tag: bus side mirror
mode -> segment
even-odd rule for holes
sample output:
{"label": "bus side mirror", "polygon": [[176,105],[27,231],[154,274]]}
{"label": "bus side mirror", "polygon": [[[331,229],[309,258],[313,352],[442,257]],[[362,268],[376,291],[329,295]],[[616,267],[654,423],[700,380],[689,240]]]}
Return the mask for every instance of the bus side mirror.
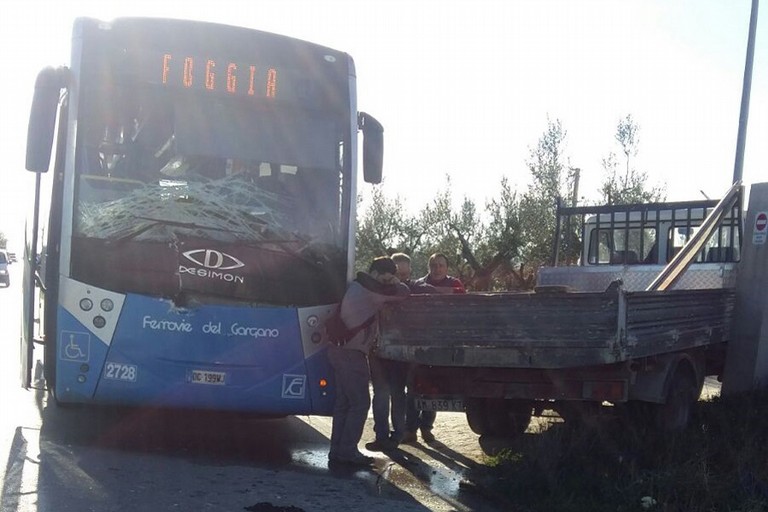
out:
{"label": "bus side mirror", "polygon": [[358,125],[363,133],[363,164],[364,182],[375,184],[381,183],[383,172],[383,127],[375,118],[361,111],[358,115]]}
{"label": "bus side mirror", "polygon": [[50,164],[57,109],[62,88],[67,87],[68,77],[68,69],[47,67],[39,73],[35,85],[35,89],[31,109],[28,128],[26,160],[26,170],[39,173],[47,172]]}

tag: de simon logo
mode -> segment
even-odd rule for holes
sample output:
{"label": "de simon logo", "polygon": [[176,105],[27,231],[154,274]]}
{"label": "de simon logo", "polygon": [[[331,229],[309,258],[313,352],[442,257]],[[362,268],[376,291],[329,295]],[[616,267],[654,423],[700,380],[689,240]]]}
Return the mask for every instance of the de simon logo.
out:
{"label": "de simon logo", "polygon": [[219,251],[208,249],[196,249],[182,253],[187,259],[198,265],[209,269],[222,270],[233,270],[244,266],[244,263],[233,256]]}

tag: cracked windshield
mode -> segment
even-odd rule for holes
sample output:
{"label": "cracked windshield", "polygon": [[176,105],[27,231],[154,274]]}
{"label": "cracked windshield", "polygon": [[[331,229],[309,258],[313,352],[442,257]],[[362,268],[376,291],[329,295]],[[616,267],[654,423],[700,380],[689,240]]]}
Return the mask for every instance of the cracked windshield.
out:
{"label": "cracked windshield", "polygon": [[[264,289],[281,282],[301,280],[306,291],[327,280],[330,300],[337,286],[343,286],[346,249],[343,244],[342,199],[344,148],[343,126],[329,114],[275,105],[255,105],[247,99],[201,95],[193,92],[132,87],[94,91],[80,116],[73,253],[73,273],[101,287],[119,282],[137,291],[171,295],[184,291],[215,294],[233,293],[239,298],[280,304],[307,301],[302,293]],[[109,257],[96,261],[93,253],[106,252]]]}

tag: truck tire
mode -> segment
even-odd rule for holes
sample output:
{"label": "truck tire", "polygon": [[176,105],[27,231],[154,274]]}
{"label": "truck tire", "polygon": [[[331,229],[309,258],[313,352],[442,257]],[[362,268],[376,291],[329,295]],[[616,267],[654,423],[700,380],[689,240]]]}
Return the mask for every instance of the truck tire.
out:
{"label": "truck tire", "polygon": [[699,398],[700,390],[694,375],[690,368],[683,366],[676,369],[668,390],[665,404],[654,404],[654,421],[660,430],[668,432],[675,432],[683,430],[688,424],[692,416],[695,405]]}
{"label": "truck tire", "polygon": [[522,400],[487,398],[468,399],[466,405],[466,412],[467,420],[471,430],[477,434],[501,437],[516,437],[524,433],[531,421],[533,408],[530,402]]}
{"label": "truck tire", "polygon": [[502,399],[500,400],[494,400],[489,403],[489,417],[492,435],[503,437],[517,437],[525,432],[531,422],[533,409],[532,405],[529,401],[518,400]]}
{"label": "truck tire", "polygon": [[467,399],[465,405],[465,412],[468,424],[470,428],[475,434],[482,435],[490,435],[490,426],[485,409],[485,399],[476,399]]}

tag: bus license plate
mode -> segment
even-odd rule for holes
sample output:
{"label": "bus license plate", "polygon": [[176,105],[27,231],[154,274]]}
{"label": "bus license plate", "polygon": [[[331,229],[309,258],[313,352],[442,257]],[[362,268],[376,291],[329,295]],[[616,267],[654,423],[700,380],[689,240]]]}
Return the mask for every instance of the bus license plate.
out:
{"label": "bus license plate", "polygon": [[462,399],[425,399],[421,398],[416,401],[417,409],[428,411],[443,411],[464,412],[464,404]]}
{"label": "bus license plate", "polygon": [[188,376],[189,382],[195,384],[218,385],[225,385],[226,381],[226,373],[201,370],[192,370]]}

